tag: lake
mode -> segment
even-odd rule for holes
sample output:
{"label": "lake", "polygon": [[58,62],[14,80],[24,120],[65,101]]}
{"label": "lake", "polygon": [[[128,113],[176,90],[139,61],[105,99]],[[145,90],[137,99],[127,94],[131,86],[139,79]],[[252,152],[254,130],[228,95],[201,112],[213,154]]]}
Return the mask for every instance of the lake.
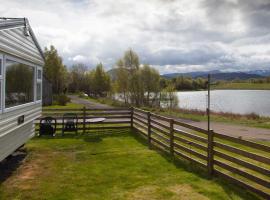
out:
{"label": "lake", "polygon": [[[262,116],[270,116],[270,90],[211,90],[211,110],[218,112],[227,112],[240,114],[244,114],[255,113]],[[207,91],[192,91],[188,92],[176,92],[179,100],[179,108],[190,109],[206,110],[207,102]]]}

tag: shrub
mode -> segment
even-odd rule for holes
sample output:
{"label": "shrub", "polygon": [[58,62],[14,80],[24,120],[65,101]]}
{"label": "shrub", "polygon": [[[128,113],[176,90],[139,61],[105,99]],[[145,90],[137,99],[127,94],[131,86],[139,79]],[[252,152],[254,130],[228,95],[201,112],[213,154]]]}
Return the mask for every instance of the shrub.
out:
{"label": "shrub", "polygon": [[83,92],[79,92],[78,97],[83,98],[85,97],[85,94]]}
{"label": "shrub", "polygon": [[54,103],[56,103],[58,105],[65,106],[69,101],[70,103],[70,99],[67,95],[63,94],[58,94],[60,95],[55,95],[54,98]]}

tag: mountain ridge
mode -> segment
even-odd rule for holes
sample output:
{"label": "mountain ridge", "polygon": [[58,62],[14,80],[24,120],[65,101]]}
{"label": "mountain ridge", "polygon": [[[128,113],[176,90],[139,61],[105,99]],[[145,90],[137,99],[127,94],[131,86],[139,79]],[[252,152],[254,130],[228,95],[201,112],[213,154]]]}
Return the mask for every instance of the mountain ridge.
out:
{"label": "mountain ridge", "polygon": [[[210,71],[198,71],[183,73],[171,73],[159,75],[164,78],[169,79],[175,78],[181,76],[195,78],[207,78],[207,75],[210,74],[213,79],[220,80],[232,80],[237,79],[244,80],[254,78],[261,78],[265,77],[270,76],[270,70],[255,70],[243,72],[239,71],[240,72],[224,72],[217,70],[214,70]],[[115,80],[116,78],[116,74],[117,68],[113,68],[109,70],[106,72],[110,75],[111,79]]]}

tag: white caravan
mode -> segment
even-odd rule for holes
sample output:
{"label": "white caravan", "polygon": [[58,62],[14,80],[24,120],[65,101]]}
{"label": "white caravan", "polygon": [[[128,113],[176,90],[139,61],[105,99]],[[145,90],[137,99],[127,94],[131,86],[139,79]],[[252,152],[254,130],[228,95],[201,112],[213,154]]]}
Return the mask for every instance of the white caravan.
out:
{"label": "white caravan", "polygon": [[30,26],[27,19],[23,18],[0,18],[0,162],[29,140],[34,134],[34,120],[41,115],[42,103],[42,68],[44,64],[44,57],[42,51]]}

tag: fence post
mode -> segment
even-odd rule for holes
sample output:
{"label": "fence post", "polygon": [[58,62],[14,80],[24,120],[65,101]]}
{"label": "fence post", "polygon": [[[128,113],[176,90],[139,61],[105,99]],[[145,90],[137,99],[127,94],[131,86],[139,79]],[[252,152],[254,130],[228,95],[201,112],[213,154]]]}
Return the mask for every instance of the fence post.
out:
{"label": "fence post", "polygon": [[211,177],[213,174],[214,167],[213,169],[214,154],[213,149],[214,145],[213,147],[214,134],[213,130],[210,129],[208,132],[208,145],[207,149],[208,155],[207,154],[208,159],[207,162],[208,173]]}
{"label": "fence post", "polygon": [[131,129],[133,129],[133,119],[134,107],[132,107],[130,108],[131,112],[131,123],[130,121],[131,125]]}
{"label": "fence post", "polygon": [[174,129],[173,131],[174,127],[174,120],[172,119],[170,119],[170,152],[173,157],[174,153]]}
{"label": "fence post", "polygon": [[83,110],[83,132],[85,135],[86,127],[86,108],[84,105]]}
{"label": "fence post", "polygon": [[151,113],[149,112],[147,112],[147,119],[148,123],[147,121],[148,128],[148,132],[147,134],[148,136],[148,145],[150,149],[151,147]]}

